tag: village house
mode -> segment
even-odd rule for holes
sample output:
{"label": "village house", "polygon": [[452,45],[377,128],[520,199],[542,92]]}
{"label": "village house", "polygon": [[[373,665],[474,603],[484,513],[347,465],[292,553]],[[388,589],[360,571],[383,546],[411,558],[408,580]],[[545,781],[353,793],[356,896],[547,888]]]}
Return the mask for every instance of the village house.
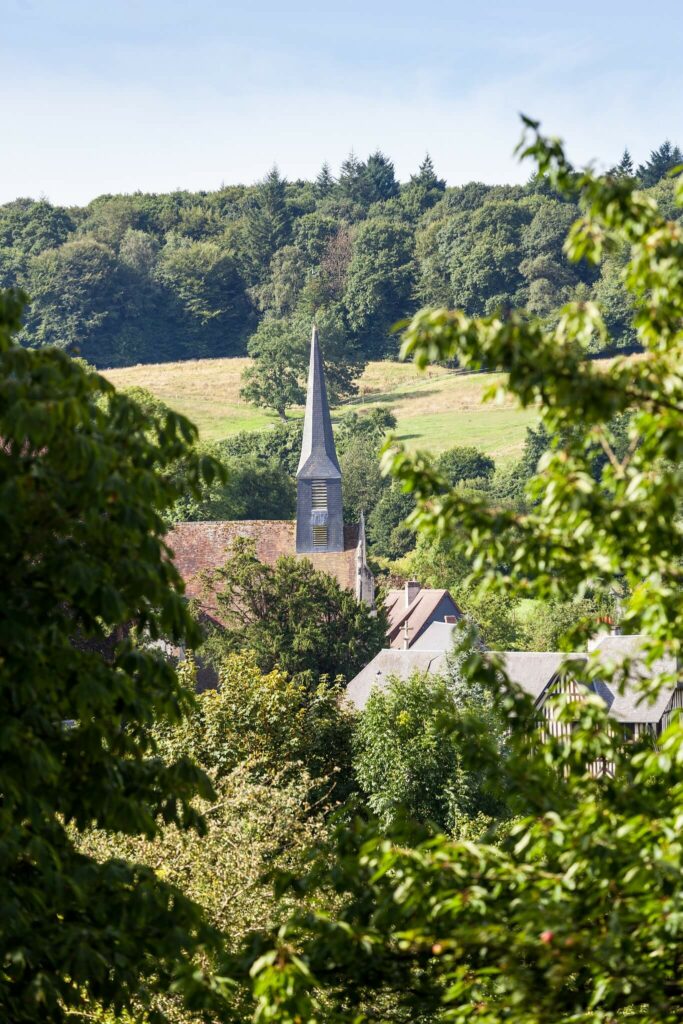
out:
{"label": "village house", "polygon": [[[557,703],[551,699],[561,693],[581,701],[591,691],[604,701],[613,720],[624,729],[625,735],[636,737],[646,733],[655,738],[667,727],[674,712],[683,709],[683,682],[676,659],[669,657],[658,660],[650,668],[645,665],[643,655],[646,638],[641,635],[600,635],[592,644],[590,651],[568,655],[563,652],[500,652],[500,657],[508,677],[532,699],[539,716],[539,728],[559,736],[571,728],[571,724],[557,722]],[[443,674],[447,669],[447,659],[453,643],[454,623],[436,621],[431,624],[409,649],[391,648],[382,650],[348,685],[346,695],[347,702],[358,710],[363,709],[373,689],[387,686],[392,678],[406,679],[416,672]],[[576,679],[572,672],[573,666],[584,666],[592,655],[607,667],[617,666],[618,675],[613,678],[598,679],[588,687]],[[655,700],[651,701],[643,695],[643,684],[649,676],[664,674],[670,679],[660,690]],[[609,773],[610,765],[602,765],[600,769]]]}
{"label": "village house", "polygon": [[391,648],[408,649],[414,646],[433,623],[442,622],[454,624],[462,618],[462,613],[447,590],[422,588],[418,581],[407,581],[403,589],[394,589],[387,592],[384,602],[388,614],[389,624],[387,636]]}

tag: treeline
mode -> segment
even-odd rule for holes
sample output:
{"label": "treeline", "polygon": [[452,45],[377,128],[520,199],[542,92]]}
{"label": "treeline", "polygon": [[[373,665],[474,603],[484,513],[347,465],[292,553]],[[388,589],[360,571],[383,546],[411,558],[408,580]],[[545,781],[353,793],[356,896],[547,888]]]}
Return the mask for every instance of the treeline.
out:
{"label": "treeline", "polygon": [[[335,177],[326,164],[315,181],[286,182],[275,168],[257,185],[224,187],[214,192],[101,196],[85,207],[62,208],[43,200],[19,199],[0,207],[0,286],[21,285],[32,299],[21,340],[32,346],[57,345],[101,368],[189,358],[245,355],[251,337],[253,354],[273,352],[274,338],[305,332],[314,315],[333,340],[331,358],[348,368],[336,391],[344,393],[364,360],[394,356],[398,345],[390,326],[422,305],[458,306],[475,315],[520,306],[548,318],[570,297],[593,297],[603,304],[613,347],[630,347],[636,340],[620,275],[626,254],[610,252],[599,269],[566,261],[561,247],[567,228],[579,213],[575,204],[552,193],[541,179],[514,186],[491,186],[475,182],[451,188],[437,174],[429,155],[407,183],[398,183],[391,160],[379,151],[362,161],[351,154]],[[653,189],[663,212],[678,218],[668,171],[682,161],[680,150],[666,141],[637,169],[627,151],[610,173],[636,177],[645,188]],[[287,403],[298,398],[295,365]]]}

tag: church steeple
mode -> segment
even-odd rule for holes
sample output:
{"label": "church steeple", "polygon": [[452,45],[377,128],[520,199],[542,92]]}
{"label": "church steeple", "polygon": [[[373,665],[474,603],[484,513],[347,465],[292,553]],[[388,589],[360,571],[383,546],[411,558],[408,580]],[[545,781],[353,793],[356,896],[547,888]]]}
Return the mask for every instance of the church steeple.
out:
{"label": "church steeple", "polygon": [[296,550],[300,553],[319,551],[342,551],[344,546],[341,482],[341,473],[337,458],[327,397],[317,330],[314,325],[312,332],[308,382],[301,457],[297,472],[297,501]]}

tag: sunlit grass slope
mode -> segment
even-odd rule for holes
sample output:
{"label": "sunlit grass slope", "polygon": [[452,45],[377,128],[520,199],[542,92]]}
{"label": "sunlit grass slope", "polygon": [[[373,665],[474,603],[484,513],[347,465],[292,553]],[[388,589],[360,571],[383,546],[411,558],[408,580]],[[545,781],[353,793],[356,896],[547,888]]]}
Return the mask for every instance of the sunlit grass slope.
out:
{"label": "sunlit grass slope", "polygon": [[[510,402],[501,405],[481,402],[482,393],[498,378],[492,374],[460,375],[441,368],[431,368],[421,374],[410,364],[377,362],[369,364],[360,382],[359,398],[334,410],[334,419],[350,411],[364,412],[380,405],[392,409],[398,420],[397,433],[410,448],[421,448],[437,452],[454,445],[474,445],[502,462],[515,458],[521,451],[527,426],[535,421],[535,413],[516,410]],[[240,375],[249,361],[245,359],[221,359],[139,366],[108,371],[104,374],[119,388],[140,386],[148,389],[174,409],[185,414],[196,423],[203,439],[219,439],[242,430],[263,429],[278,422],[277,417],[244,402],[239,396]],[[302,408],[290,412],[291,417],[302,416]]]}

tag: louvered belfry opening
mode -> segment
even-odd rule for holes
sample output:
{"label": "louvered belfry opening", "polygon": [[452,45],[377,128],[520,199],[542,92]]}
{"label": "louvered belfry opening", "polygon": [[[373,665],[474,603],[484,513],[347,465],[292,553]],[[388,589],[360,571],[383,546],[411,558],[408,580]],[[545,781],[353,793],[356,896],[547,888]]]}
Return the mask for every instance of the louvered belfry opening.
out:
{"label": "louvered belfry opening", "polygon": [[327,550],[328,542],[328,530],[327,525],[312,525],[313,545],[314,550]]}
{"label": "louvered belfry opening", "polygon": [[298,553],[329,551],[336,552],[344,550],[344,534],[342,500],[341,473],[336,453],[325,385],[322,360],[317,333],[314,327],[311,342],[311,351],[301,456],[297,473],[297,503],[296,548]]}
{"label": "louvered belfry opening", "polygon": [[327,550],[328,544],[328,527],[327,484],[325,480],[313,480],[311,486],[311,521],[313,549],[318,550]]}
{"label": "louvered belfry opening", "polygon": [[312,510],[322,510],[327,511],[327,485],[325,480],[314,480],[312,483]]}

